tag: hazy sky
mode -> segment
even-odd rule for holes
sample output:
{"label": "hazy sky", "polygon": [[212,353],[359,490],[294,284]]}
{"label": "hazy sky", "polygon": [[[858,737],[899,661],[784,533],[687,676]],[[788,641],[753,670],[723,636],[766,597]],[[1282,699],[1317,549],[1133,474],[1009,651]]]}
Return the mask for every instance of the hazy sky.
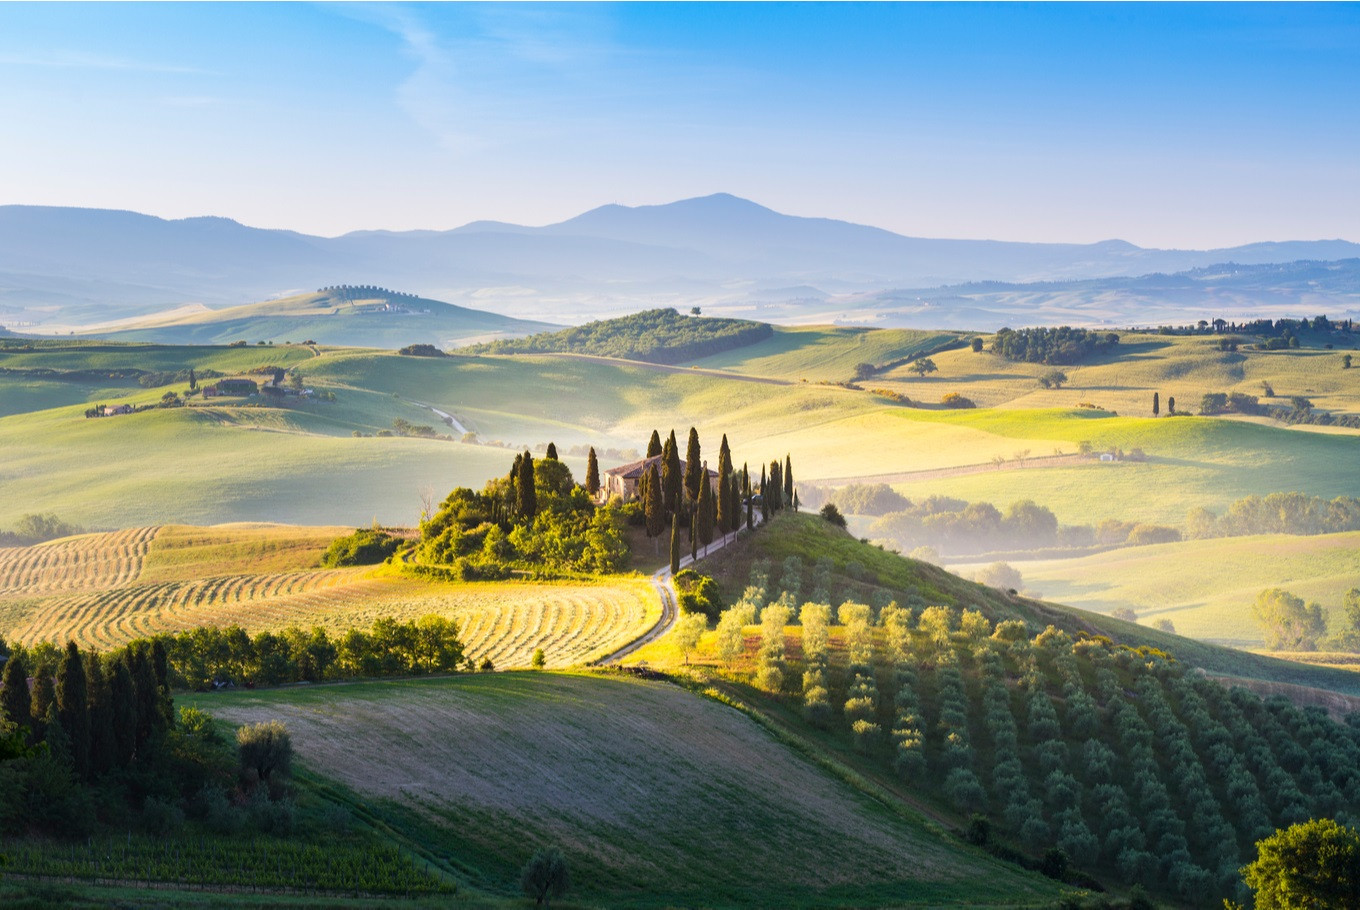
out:
{"label": "hazy sky", "polygon": [[1118,237],[1146,246],[1216,247],[1267,239],[1360,238],[1360,5],[902,5],[872,4],[404,5],[2,4],[0,13],[0,202],[126,208],[171,217],[218,213],[249,224],[330,235],[361,228],[449,228],[480,217],[543,225],[604,203],[649,204],[725,190],[791,214],[844,218],[918,236],[1087,241]]}

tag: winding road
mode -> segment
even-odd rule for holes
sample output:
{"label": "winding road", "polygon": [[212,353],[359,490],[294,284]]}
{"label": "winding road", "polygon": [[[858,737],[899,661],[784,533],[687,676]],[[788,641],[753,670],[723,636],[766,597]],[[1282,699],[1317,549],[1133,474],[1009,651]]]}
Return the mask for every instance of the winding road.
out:
{"label": "winding road", "polygon": [[[662,602],[662,615],[654,625],[641,636],[606,656],[590,662],[593,667],[614,664],[669,632],[678,617],[678,601],[670,568],[666,566],[651,576],[651,581]],[[739,530],[719,538],[701,551],[701,558],[736,540],[743,532]],[[695,564],[696,560],[689,556],[683,556],[678,564],[682,570]],[[756,525],[760,523],[757,515]]]}

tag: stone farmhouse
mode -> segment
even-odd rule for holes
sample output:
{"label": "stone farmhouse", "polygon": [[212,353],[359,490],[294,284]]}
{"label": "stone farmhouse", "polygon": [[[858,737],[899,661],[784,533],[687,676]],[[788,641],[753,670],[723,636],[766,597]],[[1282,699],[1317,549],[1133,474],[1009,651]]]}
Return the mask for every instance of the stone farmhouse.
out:
{"label": "stone farmhouse", "polygon": [[[606,501],[617,495],[625,502],[631,501],[637,498],[641,477],[655,464],[660,476],[662,455],[657,455],[607,470],[604,474],[599,494],[600,501]],[[711,489],[716,493],[719,478],[717,472],[704,466]],[[680,465],[682,477],[686,469],[686,462],[681,458]]]}

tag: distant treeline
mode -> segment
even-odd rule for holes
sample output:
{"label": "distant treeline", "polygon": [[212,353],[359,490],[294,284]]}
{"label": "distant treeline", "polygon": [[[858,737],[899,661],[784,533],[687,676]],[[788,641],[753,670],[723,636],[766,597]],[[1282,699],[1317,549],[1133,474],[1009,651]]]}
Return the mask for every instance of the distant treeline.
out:
{"label": "distant treeline", "polygon": [[650,310],[550,333],[541,333],[518,339],[503,339],[463,348],[464,353],[514,354],[519,353],[573,353],[672,364],[703,357],[756,343],[772,337],[774,330],[769,324],[737,319],[681,316],[674,308]]}
{"label": "distant treeline", "polygon": [[83,529],[76,525],[63,521],[54,513],[26,514],[20,517],[12,530],[0,531],[0,546],[27,546],[59,538],[83,533]]}
{"label": "distant treeline", "polygon": [[1075,364],[1092,354],[1118,345],[1119,336],[1113,333],[1061,326],[1056,328],[1039,327],[1016,330],[1002,327],[993,340],[992,351],[1010,360],[1016,361],[1060,365]]}
{"label": "distant treeline", "polygon": [[1266,534],[1316,535],[1360,530],[1360,498],[1340,497],[1330,500],[1298,492],[1276,492],[1263,497],[1252,495],[1233,502],[1222,516],[1202,507],[1193,508],[1187,515],[1186,525],[1187,537],[1204,538]]}
{"label": "distant treeline", "polygon": [[1200,411],[1201,416],[1216,416],[1224,414],[1235,414],[1267,416],[1288,424],[1303,424],[1360,428],[1360,415],[1334,413],[1314,410],[1313,402],[1305,396],[1291,396],[1287,405],[1263,404],[1258,396],[1237,392],[1204,394],[1201,400]]}
{"label": "distant treeline", "polygon": [[318,288],[317,293],[326,294],[346,300],[363,299],[369,299],[379,297],[414,300],[420,299],[417,295],[393,290],[373,285],[341,285]]}
{"label": "distant treeline", "polygon": [[1010,550],[1037,550],[1058,547],[1129,546],[1178,541],[1182,535],[1177,529],[1160,525],[1107,519],[1095,525],[1061,525],[1051,510],[1026,499],[1012,503],[1004,513],[988,502],[973,502],[937,495],[913,503],[884,484],[855,484],[823,494],[810,487],[806,489],[806,505],[814,507],[823,499],[834,503],[843,513],[879,516],[868,531],[873,537],[892,541],[905,550],[926,546],[948,555],[965,555]]}

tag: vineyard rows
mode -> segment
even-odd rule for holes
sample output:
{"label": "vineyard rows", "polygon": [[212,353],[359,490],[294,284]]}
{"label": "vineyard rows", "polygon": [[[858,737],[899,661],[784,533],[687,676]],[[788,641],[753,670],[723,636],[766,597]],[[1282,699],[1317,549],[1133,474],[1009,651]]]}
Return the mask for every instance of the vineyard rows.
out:
{"label": "vineyard rows", "polygon": [[247,888],[283,889],[310,892],[392,894],[449,893],[453,886],[416,867],[409,857],[394,848],[375,844],[360,846],[303,844],[276,838],[225,839],[193,838],[158,839],[129,837],[65,844],[41,843],[26,839],[2,844],[12,873],[56,878],[129,882],[170,882],[230,889]]}
{"label": "vineyard rows", "polygon": [[0,595],[22,592],[28,595],[118,587],[135,581],[140,574],[151,542],[159,531],[160,527],[145,527],[106,533],[85,535],[27,547],[0,548]]}

